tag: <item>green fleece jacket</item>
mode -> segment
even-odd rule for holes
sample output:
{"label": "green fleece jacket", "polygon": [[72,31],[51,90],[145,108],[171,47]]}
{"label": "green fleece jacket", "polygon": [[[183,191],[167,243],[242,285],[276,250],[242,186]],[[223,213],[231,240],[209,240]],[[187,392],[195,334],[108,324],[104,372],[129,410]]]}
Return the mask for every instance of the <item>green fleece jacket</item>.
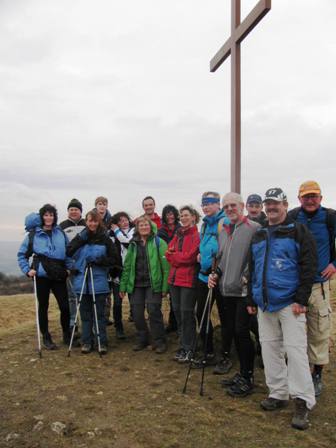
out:
{"label": "green fleece jacket", "polygon": [[[164,240],[163,240],[153,234],[147,239],[146,248],[151,287],[154,292],[161,292],[165,293],[168,292],[168,277],[170,266],[166,259],[165,254],[167,250],[167,245]],[[130,293],[134,291],[136,268],[137,244],[136,240],[134,238],[129,245],[123,268],[120,284],[120,291]]]}

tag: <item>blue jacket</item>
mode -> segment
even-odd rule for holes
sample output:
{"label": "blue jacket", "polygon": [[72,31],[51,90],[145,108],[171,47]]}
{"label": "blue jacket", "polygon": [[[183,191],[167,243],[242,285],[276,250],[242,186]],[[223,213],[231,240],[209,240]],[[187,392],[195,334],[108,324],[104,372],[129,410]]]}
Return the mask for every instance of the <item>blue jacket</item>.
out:
{"label": "blue jacket", "polygon": [[309,215],[300,207],[299,209],[295,209],[289,212],[289,216],[298,222],[305,224],[312,233],[317,245],[318,263],[316,272],[314,282],[324,282],[327,280],[321,276],[321,273],[328,265],[331,261],[336,267],[336,261],[334,256],[331,256],[331,243],[335,244],[336,234],[336,220],[334,217],[334,229],[332,238],[332,242],[330,236],[327,224],[327,209],[323,207],[319,208],[316,213],[311,216]]}
{"label": "blue jacket", "polygon": [[306,306],[310,296],[317,264],[317,258],[316,245],[311,234],[304,225],[286,219],[282,224],[272,231],[266,226],[258,230],[254,236],[251,243],[249,267],[250,272],[249,285],[249,294],[250,304],[256,304],[264,311],[275,312],[295,302]]}
{"label": "blue jacket", "polygon": [[210,217],[206,216],[203,219],[203,223],[200,234],[200,258],[201,256],[199,279],[204,282],[207,283],[214,257],[217,255],[218,249],[218,236],[220,232],[219,226],[222,224],[218,221],[222,221],[226,223],[226,217],[223,211],[221,210],[215,215]]}
{"label": "blue jacket", "polygon": [[[38,218],[38,214],[35,213],[30,215],[26,218],[26,229],[34,232],[32,252],[37,255],[43,255],[53,259],[64,260],[67,268],[71,268],[71,260],[66,255],[66,245],[68,241],[66,236],[59,226],[54,226],[51,231],[51,235],[41,228],[41,223]],[[21,245],[17,255],[19,267],[24,274],[27,274],[31,268],[29,264],[29,259],[31,255],[28,253],[29,245],[29,234],[27,234],[22,244]],[[47,275],[41,263],[37,263],[37,276],[47,278]]]}
{"label": "blue jacket", "polygon": [[[110,291],[108,280],[109,270],[116,267],[118,257],[115,246],[105,232],[97,234],[92,234],[85,229],[81,233],[76,236],[69,244],[67,248],[67,254],[73,258],[73,269],[74,273],[73,282],[74,291],[79,295],[82,289],[86,268],[89,263],[92,267],[94,292],[98,294],[106,293],[107,295]],[[83,290],[84,294],[92,294],[92,284],[90,275],[88,271]]]}

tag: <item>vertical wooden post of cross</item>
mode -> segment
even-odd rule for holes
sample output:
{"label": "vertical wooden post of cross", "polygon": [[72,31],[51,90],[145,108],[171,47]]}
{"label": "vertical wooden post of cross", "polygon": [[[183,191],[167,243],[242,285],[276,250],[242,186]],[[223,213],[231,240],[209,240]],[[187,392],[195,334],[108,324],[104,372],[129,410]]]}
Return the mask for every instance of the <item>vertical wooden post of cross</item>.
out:
{"label": "vertical wooden post of cross", "polygon": [[231,191],[241,193],[241,69],[240,44],[244,39],[267,13],[271,8],[271,0],[260,0],[241,24],[241,0],[231,0],[231,35],[210,62],[210,71],[215,72],[230,54],[231,56]]}

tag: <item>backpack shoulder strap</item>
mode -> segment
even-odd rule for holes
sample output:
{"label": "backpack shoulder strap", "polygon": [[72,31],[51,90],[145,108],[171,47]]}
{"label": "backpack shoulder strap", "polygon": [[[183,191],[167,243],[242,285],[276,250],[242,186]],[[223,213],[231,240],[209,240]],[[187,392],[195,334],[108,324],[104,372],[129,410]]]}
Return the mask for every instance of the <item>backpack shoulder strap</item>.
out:
{"label": "backpack shoulder strap", "polygon": [[28,260],[33,254],[33,246],[35,233],[35,229],[34,229],[30,231],[28,235],[28,247],[25,255]]}
{"label": "backpack shoulder strap", "polygon": [[200,232],[201,240],[204,236],[206,227],[206,222],[203,222],[201,226],[201,230]]}
{"label": "backpack shoulder strap", "polygon": [[298,217],[299,213],[301,209],[301,207],[297,207],[293,209],[288,212],[288,216],[293,220],[296,221]]}
{"label": "backpack shoulder strap", "polygon": [[217,229],[217,231],[218,237],[221,232],[223,228],[225,218],[223,216],[218,222]]}
{"label": "backpack shoulder strap", "polygon": [[336,218],[336,212],[335,210],[330,208],[326,208],[326,223],[329,235],[330,251],[330,261],[332,262],[334,261],[336,257],[335,240]]}

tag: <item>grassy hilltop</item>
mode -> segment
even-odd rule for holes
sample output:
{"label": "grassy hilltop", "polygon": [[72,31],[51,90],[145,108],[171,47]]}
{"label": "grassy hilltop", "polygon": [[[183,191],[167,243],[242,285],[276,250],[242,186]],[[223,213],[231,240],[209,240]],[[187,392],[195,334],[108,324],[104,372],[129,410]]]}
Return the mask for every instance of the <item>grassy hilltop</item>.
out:
{"label": "grassy hilltop", "polygon": [[[220,377],[213,375],[211,370],[206,369],[204,397],[199,397],[200,371],[192,371],[187,394],[181,395],[187,369],[171,360],[177,345],[176,336],[169,337],[169,352],[160,356],[149,350],[138,353],[132,352],[131,348],[134,342],[134,328],[132,323],[126,322],[127,341],[117,342],[114,336],[114,328],[108,327],[110,350],[107,356],[102,359],[96,353],[81,355],[78,349],[74,349],[70,358],[66,356],[67,352],[65,346],[54,352],[43,351],[43,359],[38,359],[36,348],[34,304],[33,295],[0,296],[0,417],[0,447],[55,448],[69,447],[86,448],[186,448],[220,448],[261,448],[266,447],[329,448],[336,445],[335,411],[336,401],[335,355],[325,372],[326,388],[311,416],[311,428],[303,433],[289,428],[293,406],[276,413],[264,413],[259,406],[259,402],[267,393],[262,369],[256,368],[256,392],[246,399],[234,399],[228,396],[219,384]],[[51,307],[51,331],[57,343],[61,335],[54,298]],[[125,306],[125,320],[127,320],[127,311]],[[215,330],[219,338],[219,327]],[[167,315],[166,302],[164,308]]]}

